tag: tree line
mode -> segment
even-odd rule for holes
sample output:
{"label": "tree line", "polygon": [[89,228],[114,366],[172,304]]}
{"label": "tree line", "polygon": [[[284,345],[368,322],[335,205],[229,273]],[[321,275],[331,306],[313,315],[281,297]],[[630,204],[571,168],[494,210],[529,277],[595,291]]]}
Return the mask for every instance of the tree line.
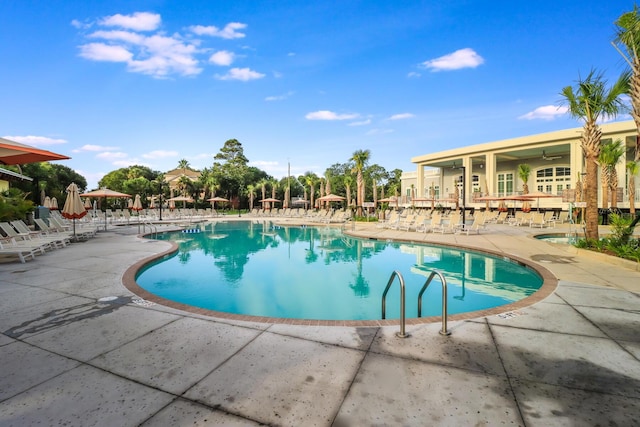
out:
{"label": "tree line", "polygon": [[[222,197],[231,201],[230,205],[236,209],[249,209],[260,206],[259,199],[274,198],[282,201],[296,199],[307,201],[307,207],[316,207],[318,198],[331,193],[345,197],[344,205],[361,207],[364,201],[375,201],[390,196],[397,196],[401,188],[401,168],[389,171],[377,164],[369,164],[371,154],[369,150],[358,150],[343,163],[336,163],[327,168],[322,176],[310,171],[298,176],[287,176],[277,179],[257,167],[249,166],[249,159],[245,156],[242,144],[235,138],[226,141],[214,158],[212,165],[201,170],[198,179],[188,178],[188,171],[195,171],[185,159],[179,160],[176,170],[183,172],[177,183],[175,196],[185,196],[193,199],[196,207],[208,205],[207,198]],[[99,186],[129,194],[140,194],[144,205],[147,207],[152,196],[162,195],[165,200],[171,195],[169,187],[165,181],[165,174],[151,169],[145,166],[136,165],[111,171],[99,181]],[[112,203],[123,203],[116,200]]]}

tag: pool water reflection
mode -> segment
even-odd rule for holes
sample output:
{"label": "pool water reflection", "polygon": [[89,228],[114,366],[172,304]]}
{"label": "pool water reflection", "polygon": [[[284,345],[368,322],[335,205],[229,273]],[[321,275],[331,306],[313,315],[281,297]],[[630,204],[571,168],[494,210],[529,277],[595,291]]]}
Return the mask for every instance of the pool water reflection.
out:
{"label": "pool water reflection", "polygon": [[[327,320],[372,320],[381,318],[381,295],[392,272],[398,270],[405,279],[407,301],[407,317],[417,317],[417,294],[434,268],[442,271],[448,283],[448,309],[451,314],[487,309],[516,301],[532,294],[542,286],[542,279],[535,271],[510,260],[476,252],[435,246],[357,239],[343,235],[337,227],[273,226],[270,222],[232,221],[206,224],[198,233],[171,232],[159,235],[158,239],[174,241],[180,249],[174,254],[147,266],[138,273],[136,281],[144,289],[163,298],[194,306],[218,311],[256,316]],[[423,316],[437,316],[441,310],[441,285],[434,283],[423,296]],[[399,318],[399,292],[396,284],[387,295],[387,319]]]}

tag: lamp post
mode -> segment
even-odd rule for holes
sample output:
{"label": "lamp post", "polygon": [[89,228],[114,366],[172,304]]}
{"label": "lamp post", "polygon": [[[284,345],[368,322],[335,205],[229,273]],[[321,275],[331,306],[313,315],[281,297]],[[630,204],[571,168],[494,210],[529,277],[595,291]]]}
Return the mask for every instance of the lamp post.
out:
{"label": "lamp post", "polygon": [[458,169],[462,170],[462,211],[463,223],[464,225],[466,214],[466,168],[465,166],[461,166],[457,167],[454,161],[453,169]]}
{"label": "lamp post", "polygon": [[163,202],[162,198],[163,194],[163,184],[165,184],[161,181],[160,180],[159,187],[159,220],[162,221],[162,206]]}

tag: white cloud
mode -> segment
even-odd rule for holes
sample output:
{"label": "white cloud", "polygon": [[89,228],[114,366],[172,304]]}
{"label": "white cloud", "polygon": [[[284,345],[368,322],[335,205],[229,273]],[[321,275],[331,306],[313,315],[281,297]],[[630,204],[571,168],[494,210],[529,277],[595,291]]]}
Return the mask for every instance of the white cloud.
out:
{"label": "white cloud", "polygon": [[190,31],[198,35],[204,35],[224,38],[225,39],[231,39],[244,38],[245,34],[238,31],[246,28],[248,24],[233,22],[229,23],[221,30],[214,26],[207,26],[197,25],[189,27]]}
{"label": "white cloud", "polygon": [[349,120],[358,118],[360,115],[352,113],[346,114],[339,114],[331,111],[325,110],[321,110],[319,111],[313,112],[306,114],[305,118],[309,120],[331,120],[329,121],[338,120]]}
{"label": "white cloud", "polygon": [[164,150],[155,150],[148,153],[142,155],[143,158],[148,159],[156,159],[170,157],[178,157],[179,154],[178,151]]}
{"label": "white cloud", "polygon": [[398,120],[409,119],[415,117],[415,115],[411,113],[401,113],[399,114],[395,114],[388,118],[388,120]]}
{"label": "white cloud", "polygon": [[209,61],[210,63],[221,66],[227,66],[231,65],[235,58],[235,54],[226,50],[222,50],[215,53],[210,56]]}
{"label": "white cloud", "polygon": [[97,158],[109,161],[114,161],[118,159],[127,158],[128,156],[127,154],[123,152],[118,152],[108,151],[106,152],[102,152],[96,155],[96,159]]}
{"label": "white cloud", "polygon": [[471,48],[464,48],[443,56],[430,60],[425,61],[420,65],[423,67],[433,71],[452,70],[467,68],[475,68],[484,63],[484,59]]}
{"label": "white cloud", "polygon": [[547,106],[538,107],[534,110],[523,115],[518,117],[518,119],[533,120],[539,119],[546,120],[552,120],[560,116],[567,114],[568,108],[564,106],[547,105]]}
{"label": "white cloud", "polygon": [[127,43],[138,45],[143,45],[146,36],[130,31],[116,30],[104,31],[106,30],[100,30],[92,33],[88,35],[88,37],[108,40],[113,41],[121,41]]}
{"label": "white cloud", "polygon": [[417,78],[421,76],[421,74],[417,72],[409,72],[407,76],[407,77],[412,78]]}
{"label": "white cloud", "polygon": [[80,46],[80,56],[84,58],[97,61],[120,62],[129,62],[134,55],[125,48],[121,46],[108,45],[103,43],[91,43]]}
{"label": "white cloud", "polygon": [[3,138],[16,142],[35,146],[50,145],[63,144],[69,142],[63,139],[58,139],[40,136],[26,135],[28,136],[3,136]]}
{"label": "white cloud", "polygon": [[130,29],[137,31],[152,31],[158,28],[161,22],[161,15],[147,12],[136,12],[131,15],[124,15],[118,14],[106,17],[100,20],[100,24],[106,26],[115,26]]}
{"label": "white cloud", "polygon": [[294,94],[293,90],[286,93],[286,94],[274,96],[269,96],[265,98],[265,101],[279,101],[284,100],[288,98]]}
{"label": "white cloud", "polygon": [[112,151],[119,150],[119,147],[115,147],[105,146],[87,144],[77,149],[71,150],[76,153],[83,152],[89,152],[108,151]]}
{"label": "white cloud", "polygon": [[215,78],[222,80],[237,80],[246,81],[258,79],[265,77],[265,74],[260,73],[252,70],[248,68],[232,68],[227,74],[223,75],[215,75]]}
{"label": "white cloud", "polygon": [[350,123],[347,125],[352,126],[362,126],[367,125],[371,123],[371,119],[366,119],[366,120],[355,122]]}

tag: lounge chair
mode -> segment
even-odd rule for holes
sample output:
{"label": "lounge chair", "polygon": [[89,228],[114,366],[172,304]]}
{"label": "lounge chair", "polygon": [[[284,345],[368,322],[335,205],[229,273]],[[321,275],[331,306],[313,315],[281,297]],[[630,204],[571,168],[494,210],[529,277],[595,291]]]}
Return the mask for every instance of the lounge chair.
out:
{"label": "lounge chair", "polygon": [[529,225],[532,228],[536,227],[540,228],[544,228],[548,225],[544,218],[544,214],[536,212],[537,213],[532,213],[530,220]]}
{"label": "lounge chair", "polygon": [[455,233],[457,229],[461,228],[461,222],[462,218],[460,213],[458,211],[457,213],[453,213],[449,215],[448,220],[444,218],[440,225],[432,227],[432,232],[439,232],[443,234],[448,233]]}
{"label": "lounge chair", "polygon": [[7,222],[0,222],[0,228],[4,234],[8,239],[12,239],[14,246],[28,247],[40,249],[43,254],[45,250],[60,248],[66,245],[58,239],[51,239],[38,236],[34,236],[30,233],[20,233],[16,230]]}
{"label": "lounge chair", "polygon": [[481,228],[485,227],[484,215],[480,214],[475,217],[473,223],[469,226],[464,225],[464,226],[458,228],[455,232],[460,234],[465,233],[468,235],[473,232],[474,233],[479,234]]}
{"label": "lounge chair", "polygon": [[559,214],[557,220],[556,218],[556,222],[562,223],[567,222],[569,222],[569,212],[567,211],[561,211]]}
{"label": "lounge chair", "polygon": [[23,247],[18,246],[5,242],[4,244],[0,240],[0,256],[17,256],[21,263],[25,263],[28,258],[35,259],[36,252],[41,250],[37,248],[26,247],[22,246]]}

